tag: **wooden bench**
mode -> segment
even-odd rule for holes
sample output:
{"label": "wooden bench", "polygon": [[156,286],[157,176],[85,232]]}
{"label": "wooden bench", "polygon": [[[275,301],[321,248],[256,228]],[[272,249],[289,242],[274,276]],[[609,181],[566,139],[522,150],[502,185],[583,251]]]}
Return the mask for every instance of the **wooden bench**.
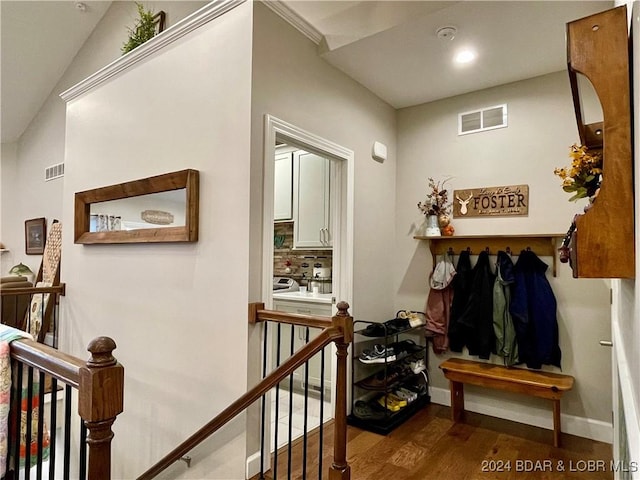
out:
{"label": "wooden bench", "polygon": [[536,371],[518,368],[509,368],[498,365],[455,358],[451,358],[443,362],[440,366],[445,376],[450,382],[452,417],[453,422],[460,421],[464,413],[464,394],[463,387],[464,383],[497,389],[549,399],[553,401],[553,443],[555,447],[559,447],[561,430],[560,409],[560,400],[563,394],[573,387],[574,380],[572,376],[540,371]]}

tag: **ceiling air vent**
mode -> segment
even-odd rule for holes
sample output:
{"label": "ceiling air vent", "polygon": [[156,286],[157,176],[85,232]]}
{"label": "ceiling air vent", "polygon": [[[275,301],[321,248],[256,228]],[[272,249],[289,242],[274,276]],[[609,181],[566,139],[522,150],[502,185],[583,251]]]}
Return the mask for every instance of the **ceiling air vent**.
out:
{"label": "ceiling air vent", "polygon": [[64,176],[64,163],[60,163],[55,165],[50,166],[45,168],[45,181],[53,180]]}
{"label": "ceiling air vent", "polygon": [[462,135],[500,128],[507,127],[507,104],[494,106],[474,111],[459,114],[458,123],[458,134]]}

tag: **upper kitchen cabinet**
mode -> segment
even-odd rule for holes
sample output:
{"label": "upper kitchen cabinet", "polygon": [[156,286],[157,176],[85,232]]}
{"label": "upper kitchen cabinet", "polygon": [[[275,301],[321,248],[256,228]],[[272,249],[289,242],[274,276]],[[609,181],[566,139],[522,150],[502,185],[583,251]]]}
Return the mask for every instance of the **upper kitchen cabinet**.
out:
{"label": "upper kitchen cabinet", "polygon": [[291,221],[293,218],[293,156],[294,148],[288,146],[276,147],[275,160],[274,183],[274,221]]}
{"label": "upper kitchen cabinet", "polygon": [[332,248],[332,239],[329,227],[330,215],[330,160],[309,152],[297,151],[293,153],[294,165],[294,180],[293,184],[294,204],[294,248],[312,248],[317,249]]}

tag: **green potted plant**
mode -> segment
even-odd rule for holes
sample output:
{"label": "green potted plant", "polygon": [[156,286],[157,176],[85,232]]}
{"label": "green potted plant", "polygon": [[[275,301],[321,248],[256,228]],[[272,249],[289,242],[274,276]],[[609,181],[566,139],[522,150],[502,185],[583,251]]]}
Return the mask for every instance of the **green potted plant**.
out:
{"label": "green potted plant", "polygon": [[[128,40],[123,44],[122,49],[123,55],[129,52],[140,45],[141,45],[156,35],[156,25],[158,22],[157,16],[149,10],[146,10],[142,4],[136,2],[137,9],[139,17],[133,28],[128,28],[129,34]],[[164,13],[160,11],[160,15],[164,15]],[[163,31],[161,27],[159,31]]]}

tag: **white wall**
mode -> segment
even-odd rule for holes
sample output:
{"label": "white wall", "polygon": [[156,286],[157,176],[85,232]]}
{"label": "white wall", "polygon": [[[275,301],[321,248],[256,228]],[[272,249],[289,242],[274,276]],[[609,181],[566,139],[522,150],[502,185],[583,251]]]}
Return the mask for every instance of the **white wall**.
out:
{"label": "white wall", "polygon": [[[414,230],[423,220],[415,204],[426,197],[428,176],[440,179],[454,176],[447,185],[450,190],[505,185],[528,184],[530,189],[529,213],[528,217],[479,218],[452,219],[457,234],[510,234],[565,233],[574,214],[583,207],[567,201],[569,196],[561,190],[559,179],[553,175],[553,168],[569,164],[568,149],[578,138],[567,73],[559,72],[553,74],[401,110],[398,114],[398,146],[396,248],[396,307],[423,310],[428,292],[427,280],[432,264],[427,243],[413,240]],[[611,417],[611,396],[610,351],[597,345],[599,340],[609,338],[610,319],[608,282],[601,280],[574,280],[568,266],[559,264],[558,277],[550,280],[558,301],[558,315],[563,371],[576,377],[576,386],[563,400],[563,414],[594,420],[607,432]],[[508,128],[462,136],[457,135],[457,113],[508,103]],[[470,390],[478,395],[478,403],[487,410],[500,396],[513,403],[504,409],[517,409],[526,399]],[[443,389],[449,387],[437,366],[445,357],[431,357],[433,386]],[[533,400],[528,404],[546,409],[546,403]],[[552,259],[545,256],[545,260],[549,265]],[[589,422],[581,422],[586,429]]]}
{"label": "white wall", "polygon": [[[638,174],[640,167],[640,89],[637,82],[640,77],[640,8],[640,1],[617,1],[617,5],[626,4],[630,27],[633,31],[633,56],[631,68],[633,69],[633,121],[635,128],[633,133],[635,178],[634,185],[636,194],[635,198],[636,226],[635,231],[636,245],[636,279],[626,280],[614,281],[613,311],[614,313],[612,335],[617,374],[620,381],[621,394],[618,407],[625,412],[626,430],[628,436],[625,440],[631,456],[628,460],[640,466],[640,350],[638,346],[640,342],[640,291],[636,280],[640,276],[640,264],[637,247],[640,236],[640,225],[638,225],[637,214],[640,208],[639,191],[640,193],[640,178]],[[636,472],[634,478],[640,478],[640,472]]]}
{"label": "white wall", "polygon": [[[318,57],[316,45],[260,3],[255,3],[252,110],[252,150],[253,176],[252,225],[261,225],[263,142],[263,117],[267,113],[338,144],[355,152],[354,257],[353,261],[354,283],[352,314],[359,318],[383,320],[393,313],[392,257],[387,253],[394,240],[393,221],[395,210],[395,110],[357,83]],[[382,164],[371,159],[371,147],[376,140],[388,145],[389,158]],[[254,249],[257,263],[261,246]]]}
{"label": "white wall", "polygon": [[[74,245],[71,221],[64,223],[62,269],[68,287],[61,330],[61,349],[85,358],[85,346],[95,335],[110,335],[118,344],[115,355],[125,367],[125,410],[115,423],[113,478],[134,478],[246,391],[247,319],[249,263],[249,169],[251,78],[251,4],[247,2],[215,19],[67,104],[65,171],[62,218],[73,219],[74,192],[187,168],[200,170],[200,219],[199,242],[188,244]],[[224,458],[207,457],[202,447],[191,454],[199,459],[187,475],[203,478],[244,478],[244,434],[239,447]],[[185,468],[181,463],[172,468],[171,479]],[[225,471],[213,476],[215,464],[224,465]],[[245,423],[237,422],[241,431]]]}
{"label": "white wall", "polygon": [[22,230],[15,228],[7,228],[3,219],[13,216],[13,212],[22,201],[20,190],[16,181],[17,173],[17,143],[1,144],[0,165],[0,240],[8,251],[0,254],[0,276],[5,276],[13,265],[17,264],[16,258],[21,258],[19,250],[24,250],[24,225]]}
{"label": "white wall", "polygon": [[[64,161],[65,121],[65,104],[58,94],[122,56],[120,49],[128,36],[127,28],[133,25],[137,16],[135,1],[115,1],[110,7],[58,82],[37,115],[16,143],[15,169],[7,168],[4,161],[10,161],[10,156],[5,157],[5,146],[2,152],[2,177],[3,189],[8,185],[15,185],[21,193],[20,202],[11,202],[11,207],[1,213],[0,226],[6,240],[2,240],[12,252],[4,255],[1,266],[1,274],[6,276],[7,268],[21,261],[37,272],[41,261],[41,255],[25,255],[24,236],[24,221],[29,218],[46,217],[49,225],[53,219],[62,219],[63,178],[44,182],[44,168]],[[153,11],[164,10],[167,15],[167,28],[207,3],[202,1],[159,1],[155,2],[144,2],[145,7]]]}

